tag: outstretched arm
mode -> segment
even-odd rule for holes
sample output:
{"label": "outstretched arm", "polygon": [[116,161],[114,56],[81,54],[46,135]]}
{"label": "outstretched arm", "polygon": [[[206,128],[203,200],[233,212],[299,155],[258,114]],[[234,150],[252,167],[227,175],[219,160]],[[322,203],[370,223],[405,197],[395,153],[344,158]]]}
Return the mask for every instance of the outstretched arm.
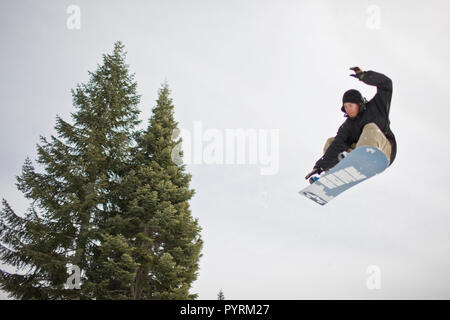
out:
{"label": "outstretched arm", "polygon": [[363,71],[358,67],[351,68],[356,73],[350,75],[369,85],[376,86],[377,88],[377,92],[373,99],[385,110],[387,115],[389,114],[393,88],[392,80],[383,74],[371,70],[367,71]]}
{"label": "outstretched arm", "polygon": [[307,179],[314,174],[319,174],[324,171],[326,171],[336,165],[338,161],[338,154],[348,149],[351,144],[351,135],[350,131],[347,126],[347,122],[344,122],[339,128],[334,140],[328,148],[325,153],[315,164],[313,170],[304,178]]}

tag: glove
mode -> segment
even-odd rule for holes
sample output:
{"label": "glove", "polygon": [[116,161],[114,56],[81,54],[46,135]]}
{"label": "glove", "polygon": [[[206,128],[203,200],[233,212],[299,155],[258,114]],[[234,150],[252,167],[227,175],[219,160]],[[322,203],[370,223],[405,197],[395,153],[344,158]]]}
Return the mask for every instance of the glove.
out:
{"label": "glove", "polygon": [[362,79],[365,74],[364,70],[363,72],[359,67],[353,67],[349,69],[352,70],[356,73],[355,74],[351,74],[349,75],[358,79]]}
{"label": "glove", "polygon": [[315,168],[317,167],[313,168],[313,170],[305,176],[305,179],[307,179],[311,177],[312,175],[316,174],[320,174],[323,170],[320,169],[322,168]]}

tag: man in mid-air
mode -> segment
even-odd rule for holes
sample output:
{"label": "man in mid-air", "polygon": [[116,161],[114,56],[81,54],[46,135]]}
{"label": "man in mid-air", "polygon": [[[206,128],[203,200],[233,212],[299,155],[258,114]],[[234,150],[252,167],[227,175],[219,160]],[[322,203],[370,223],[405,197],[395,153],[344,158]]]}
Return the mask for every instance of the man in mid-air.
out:
{"label": "man in mid-air", "polygon": [[324,154],[315,164],[312,171],[305,177],[312,183],[318,179],[318,175],[329,170],[337,164],[347,153],[360,146],[373,146],[383,151],[391,166],[396,156],[397,147],[395,137],[390,128],[389,112],[392,95],[392,81],[386,76],[380,73],[373,71],[363,71],[358,67],[349,68],[355,72],[352,76],[369,85],[377,86],[377,94],[368,102],[358,90],[352,89],[345,92],[343,96],[343,104],[341,108],[347,118],[339,128],[336,136],[328,139],[324,147]]}

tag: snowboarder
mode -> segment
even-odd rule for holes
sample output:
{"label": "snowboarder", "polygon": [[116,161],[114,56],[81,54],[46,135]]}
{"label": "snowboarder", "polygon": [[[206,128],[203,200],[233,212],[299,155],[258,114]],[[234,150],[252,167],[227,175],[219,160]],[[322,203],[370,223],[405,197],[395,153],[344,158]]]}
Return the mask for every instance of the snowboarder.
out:
{"label": "snowboarder", "polygon": [[369,85],[377,86],[377,94],[368,102],[359,91],[355,89],[351,89],[345,92],[343,96],[343,104],[341,108],[347,118],[339,128],[336,136],[328,139],[325,144],[322,157],[316,162],[312,171],[304,178],[309,180],[312,183],[318,179],[316,175],[326,172],[336,165],[343,156],[357,147],[364,146],[373,146],[379,148],[386,156],[391,166],[396,156],[397,147],[395,137],[390,128],[389,112],[392,95],[392,81],[386,76],[380,73],[373,71],[363,71],[358,67],[349,68],[356,73],[350,75]]}

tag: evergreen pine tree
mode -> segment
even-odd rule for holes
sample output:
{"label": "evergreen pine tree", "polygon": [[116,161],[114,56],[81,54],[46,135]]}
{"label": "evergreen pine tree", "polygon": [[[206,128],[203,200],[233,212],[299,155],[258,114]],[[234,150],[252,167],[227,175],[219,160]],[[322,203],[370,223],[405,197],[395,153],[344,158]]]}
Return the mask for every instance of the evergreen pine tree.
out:
{"label": "evergreen pine tree", "polygon": [[221,288],[218,294],[217,299],[218,300],[225,300],[225,297],[222,289]]}
{"label": "evergreen pine tree", "polygon": [[[0,287],[13,297],[21,299],[118,298],[130,297],[129,293],[137,265],[133,260],[133,249],[123,235],[110,233],[110,221],[120,214],[123,200],[117,191],[127,170],[126,164],[130,161],[130,146],[133,134],[132,130],[139,122],[137,118],[139,112],[136,107],[139,102],[133,75],[128,74],[128,66],[124,63],[125,55],[122,43],[116,42],[113,54],[103,56],[103,63],[91,74],[88,84],[77,85],[76,90],[72,90],[73,102],[78,112],[71,114],[75,124],[69,124],[58,116],[55,128],[59,137],[51,136],[52,142],[41,136],[42,145],[37,145],[38,163],[44,166],[44,173],[37,173],[28,156],[23,166],[21,175],[17,177],[17,186],[32,203],[25,216],[16,214],[4,198],[0,216],[0,261],[17,268],[19,272],[13,274],[0,270]],[[67,268],[70,264],[78,266],[82,271],[81,290],[65,290],[65,284],[68,277]]]}
{"label": "evergreen pine tree", "polygon": [[181,138],[175,140],[173,136],[178,124],[174,119],[173,112],[174,108],[167,83],[159,89],[159,96],[147,129],[137,135],[137,146],[135,150],[135,162],[134,167],[125,178],[122,184],[123,189],[121,194],[129,195],[129,203],[125,214],[119,217],[116,225],[124,228],[116,230],[127,236],[134,248],[134,258],[138,266],[135,271],[131,294],[134,299],[194,299],[198,295],[188,293],[192,283],[197,277],[198,265],[201,254],[202,242],[200,234],[201,229],[197,219],[193,219],[191,215],[188,202],[194,194],[194,190],[189,189],[191,175],[185,172],[185,165],[177,165],[172,158],[173,152],[181,142]]}

